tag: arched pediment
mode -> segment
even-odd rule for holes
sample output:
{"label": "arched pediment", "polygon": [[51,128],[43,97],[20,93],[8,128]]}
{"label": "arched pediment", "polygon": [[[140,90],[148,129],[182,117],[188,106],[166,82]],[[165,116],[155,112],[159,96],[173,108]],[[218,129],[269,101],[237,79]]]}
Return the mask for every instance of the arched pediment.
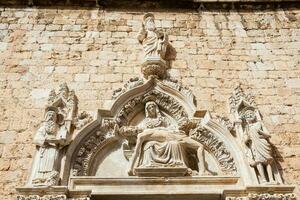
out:
{"label": "arched pediment", "polygon": [[[128,114],[135,111],[138,112],[140,108],[144,108],[138,106],[145,103],[148,98],[155,98],[155,102],[163,109],[168,112],[178,120],[184,117],[193,117],[196,111],[196,106],[194,97],[192,93],[188,88],[184,87],[180,84],[175,81],[167,80],[160,80],[155,78],[151,78],[144,83],[140,83],[135,86],[131,81],[132,86],[130,87],[128,86],[123,89],[118,89],[120,90],[119,94],[116,98],[111,108],[111,115],[118,117],[119,123],[127,123],[129,121]],[[121,120],[125,120],[124,122]]]}
{"label": "arched pediment", "polygon": [[[98,119],[78,132],[69,149],[66,163],[70,163],[65,172],[64,180],[67,181],[69,176],[88,176],[95,175],[95,171],[97,171],[97,167],[95,163],[102,164],[98,161],[106,159],[102,157],[108,156],[102,152],[108,152],[119,143],[125,139],[115,133],[115,125],[119,127],[137,125],[132,122],[139,116],[144,116],[145,103],[150,100],[156,103],[164,116],[167,116],[173,120],[177,127],[181,124],[192,119],[193,128],[189,128],[190,132],[188,133],[191,138],[200,143],[205,147],[208,157],[214,165],[215,174],[234,176],[239,175],[239,167],[236,163],[236,158],[238,158],[230,148],[233,145],[223,141],[224,137],[219,137],[217,133],[209,126],[203,123],[203,115],[195,116],[196,111],[192,96],[184,96],[184,93],[180,90],[156,79],[150,79],[147,82],[129,90],[117,97],[110,110],[103,110],[99,111]],[[221,130],[221,132],[227,130]]]}

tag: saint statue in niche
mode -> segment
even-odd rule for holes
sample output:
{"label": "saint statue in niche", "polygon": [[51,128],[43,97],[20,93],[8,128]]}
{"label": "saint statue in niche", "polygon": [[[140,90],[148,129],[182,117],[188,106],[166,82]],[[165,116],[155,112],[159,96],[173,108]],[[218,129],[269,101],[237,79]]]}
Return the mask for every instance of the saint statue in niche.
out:
{"label": "saint statue in niche", "polygon": [[244,130],[245,134],[244,141],[249,150],[248,155],[250,155],[250,165],[257,169],[257,174],[261,183],[265,183],[268,182],[272,183],[276,183],[275,178],[273,173],[272,164],[274,160],[272,154],[272,146],[269,140],[270,136],[267,130],[261,121],[258,121],[255,113],[252,109],[248,109],[242,114],[242,119],[244,122]]}
{"label": "saint statue in niche", "polygon": [[[190,138],[186,133],[171,125],[170,121],[162,115],[157,104],[153,101],[148,101],[145,106],[145,111],[146,117],[136,129],[138,130],[136,145],[131,159],[130,168],[128,174],[131,175],[135,175],[134,169],[138,167],[142,168],[177,167],[181,167],[188,168],[190,172],[191,158],[196,159],[196,163],[198,163],[198,174],[201,175],[205,173],[204,156],[204,149],[202,144]],[[132,129],[125,128],[124,130],[133,132]],[[195,155],[194,157],[190,155],[191,151]]]}
{"label": "saint statue in niche", "polygon": [[146,61],[148,59],[158,58],[165,59],[166,52],[168,44],[168,37],[166,33],[158,30],[156,28],[154,20],[154,15],[150,13],[148,13],[144,16],[143,20],[143,24],[141,29],[138,34],[138,40],[143,46],[145,53],[146,57]]}
{"label": "saint statue in niche", "polygon": [[46,185],[48,186],[53,185],[57,185],[59,180],[59,150],[64,146],[65,140],[64,136],[67,135],[67,130],[64,125],[60,126],[59,121],[60,121],[57,107],[47,107],[47,109],[44,122],[37,132],[34,138],[34,142],[37,146],[38,149],[36,162],[35,167],[35,171],[32,182],[33,185]]}

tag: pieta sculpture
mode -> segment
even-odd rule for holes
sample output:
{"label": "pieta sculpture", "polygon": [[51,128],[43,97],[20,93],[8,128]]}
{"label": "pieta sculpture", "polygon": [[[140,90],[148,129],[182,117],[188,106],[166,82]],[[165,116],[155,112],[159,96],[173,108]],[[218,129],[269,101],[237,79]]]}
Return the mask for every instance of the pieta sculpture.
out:
{"label": "pieta sculpture", "polygon": [[120,135],[131,135],[137,133],[136,138],[137,136],[136,145],[130,163],[130,167],[128,173],[130,175],[135,175],[135,168],[157,168],[161,167],[180,168],[185,168],[187,169],[186,173],[192,173],[191,160],[190,162],[191,157],[187,154],[195,154],[196,161],[198,164],[198,170],[197,174],[202,175],[206,172],[204,162],[204,148],[202,144],[189,137],[188,133],[181,130],[175,125],[171,125],[167,118],[162,115],[157,104],[153,101],[148,101],[145,105],[145,119],[136,127],[123,127],[120,131]]}

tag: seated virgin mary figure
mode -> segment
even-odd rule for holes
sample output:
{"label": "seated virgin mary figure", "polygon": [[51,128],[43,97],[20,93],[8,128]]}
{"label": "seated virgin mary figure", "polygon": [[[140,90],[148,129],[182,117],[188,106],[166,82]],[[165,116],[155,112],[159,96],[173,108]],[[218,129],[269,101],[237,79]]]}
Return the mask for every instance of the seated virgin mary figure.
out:
{"label": "seated virgin mary figure", "polygon": [[131,159],[130,168],[128,172],[129,175],[135,175],[134,169],[139,167],[142,168],[169,167],[190,168],[191,160],[190,152],[194,150],[194,160],[197,159],[199,173],[202,174],[205,172],[203,151],[203,145],[189,137],[185,132],[180,130],[174,126],[170,126],[170,121],[161,114],[157,105],[154,101],[146,102],[145,109],[146,117],[137,128],[141,131],[137,136],[137,140],[134,152]]}

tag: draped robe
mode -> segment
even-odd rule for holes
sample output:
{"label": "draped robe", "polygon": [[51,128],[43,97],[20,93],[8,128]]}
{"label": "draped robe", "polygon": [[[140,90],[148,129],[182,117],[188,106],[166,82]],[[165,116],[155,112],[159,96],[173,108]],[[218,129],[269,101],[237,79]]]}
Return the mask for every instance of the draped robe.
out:
{"label": "draped robe", "polygon": [[34,142],[38,147],[37,160],[37,164],[36,173],[34,179],[44,179],[48,178],[51,174],[52,173],[56,171],[57,161],[59,150],[55,143],[47,143],[44,141],[50,137],[55,139],[55,135],[49,135],[46,131],[46,130],[45,126],[42,126],[37,132],[34,138]]}
{"label": "draped robe", "polygon": [[[176,140],[172,140],[163,142],[153,141],[145,141],[142,147],[142,151],[138,163],[138,167],[187,167],[188,164],[185,147],[180,141]],[[150,129],[156,130],[161,129],[168,130],[172,134],[185,134],[185,133],[174,129],[169,126],[168,127],[168,123],[164,117],[158,118],[146,118],[140,125],[144,127],[155,126]]]}
{"label": "draped robe", "polygon": [[251,141],[251,146],[250,146],[253,158],[253,160],[257,163],[263,163],[265,164],[273,160],[272,155],[272,149],[271,145],[268,141],[265,135],[263,135],[264,132],[262,124],[259,122],[255,122],[257,123],[249,124],[248,127],[248,134],[249,138]]}
{"label": "draped robe", "polygon": [[[164,34],[157,31],[158,30],[153,31],[149,31],[149,30],[145,32],[140,34],[140,37],[139,37],[142,43],[145,53],[146,57],[153,57],[158,56],[164,59],[166,51],[167,41]],[[162,35],[162,37],[160,37],[158,36]]]}

